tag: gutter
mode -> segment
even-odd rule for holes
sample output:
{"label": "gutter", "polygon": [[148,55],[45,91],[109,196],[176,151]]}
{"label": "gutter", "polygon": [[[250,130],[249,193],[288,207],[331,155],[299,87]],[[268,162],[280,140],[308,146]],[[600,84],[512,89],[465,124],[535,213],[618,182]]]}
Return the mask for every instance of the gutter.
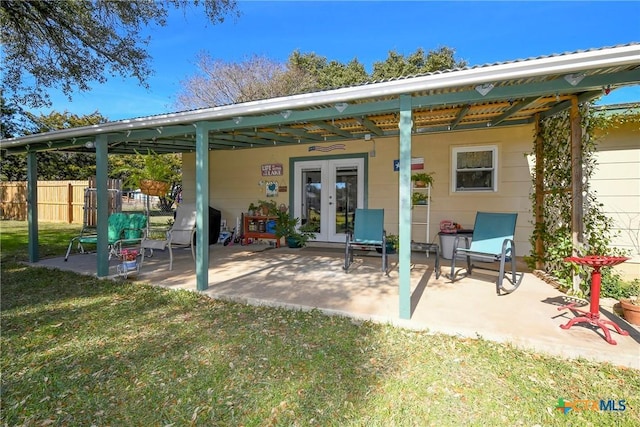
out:
{"label": "gutter", "polygon": [[506,63],[399,80],[383,82],[306,94],[302,94],[197,110],[116,121],[102,124],[62,130],[2,140],[0,144],[0,148],[10,148],[27,144],[86,137],[107,133],[126,132],[130,130],[176,125],[193,124],[197,122],[227,119],[234,117],[270,113],[344,102],[381,97],[390,97],[416,92],[441,89],[550,75],[570,74],[593,69],[640,65],[640,43],[623,46]]}

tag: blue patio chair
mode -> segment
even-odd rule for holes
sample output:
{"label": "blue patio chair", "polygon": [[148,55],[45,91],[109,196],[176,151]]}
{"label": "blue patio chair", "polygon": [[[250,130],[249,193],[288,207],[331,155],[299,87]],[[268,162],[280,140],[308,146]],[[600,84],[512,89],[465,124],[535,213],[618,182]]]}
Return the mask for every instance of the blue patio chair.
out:
{"label": "blue patio chair", "polygon": [[343,269],[347,272],[353,260],[354,254],[354,249],[360,249],[365,250],[374,249],[378,249],[382,251],[382,271],[387,274],[386,233],[384,227],[384,209],[356,209],[355,213],[354,226],[353,232],[349,231],[346,236],[345,259]]}
{"label": "blue patio chair", "polygon": [[[516,255],[514,237],[517,218],[517,213],[499,213],[477,212],[473,231],[471,245],[468,244],[468,237],[463,237],[467,242],[466,247],[458,247],[460,237],[455,238],[451,266],[451,272],[449,277],[453,283],[460,272],[456,272],[455,267],[456,259],[461,256],[466,257],[466,271],[461,277],[471,275],[473,267],[482,268],[471,264],[471,259],[487,262],[500,262],[496,284],[496,292],[499,296],[502,291],[508,294],[514,291],[521,283],[524,274],[516,272]],[[510,271],[505,274],[506,262],[510,262]]]}
{"label": "blue patio chair", "polygon": [[[109,260],[113,255],[117,255],[117,244],[123,237],[123,232],[129,225],[129,218],[127,214],[123,213],[112,213],[108,218],[108,236]],[[84,245],[90,244],[93,245],[97,245],[97,235],[95,227],[91,227],[83,226],[80,235],[71,239],[65,257],[65,261],[67,261],[71,250],[74,243],[76,243],[80,253],[85,253]]]}

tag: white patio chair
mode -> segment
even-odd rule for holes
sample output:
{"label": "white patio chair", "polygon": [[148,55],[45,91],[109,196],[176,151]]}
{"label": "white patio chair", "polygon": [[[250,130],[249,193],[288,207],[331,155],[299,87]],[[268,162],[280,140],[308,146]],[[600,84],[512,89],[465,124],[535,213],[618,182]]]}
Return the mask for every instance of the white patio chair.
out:
{"label": "white patio chair", "polygon": [[160,250],[169,249],[170,263],[169,270],[172,270],[173,260],[173,256],[172,249],[176,247],[185,247],[190,246],[192,257],[195,261],[194,235],[196,228],[196,210],[194,204],[180,204],[177,209],[174,224],[168,232],[165,240],[152,239],[145,237],[141,242],[141,250],[142,254],[140,266],[143,264],[146,250],[150,249],[150,256],[153,256],[153,250]]}

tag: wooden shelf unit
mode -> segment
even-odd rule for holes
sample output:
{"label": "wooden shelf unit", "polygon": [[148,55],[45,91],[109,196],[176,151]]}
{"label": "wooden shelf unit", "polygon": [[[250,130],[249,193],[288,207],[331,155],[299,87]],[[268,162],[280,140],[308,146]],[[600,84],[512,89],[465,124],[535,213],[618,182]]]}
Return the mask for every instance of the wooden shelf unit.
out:
{"label": "wooden shelf unit", "polygon": [[244,215],[243,220],[243,243],[248,245],[248,238],[256,239],[275,240],[277,249],[280,247],[280,240],[273,233],[269,233],[266,231],[267,227],[267,221],[273,220],[274,221],[278,218],[267,216],[260,216],[256,215],[254,216]]}

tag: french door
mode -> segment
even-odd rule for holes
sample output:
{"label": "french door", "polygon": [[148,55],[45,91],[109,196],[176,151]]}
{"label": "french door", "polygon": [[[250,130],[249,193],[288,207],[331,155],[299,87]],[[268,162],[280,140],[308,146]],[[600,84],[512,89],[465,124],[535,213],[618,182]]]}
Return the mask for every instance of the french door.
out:
{"label": "french door", "polygon": [[346,230],[353,230],[353,220],[356,208],[363,207],[364,201],[364,158],[348,158],[350,159],[312,160],[295,162],[294,173],[294,216],[301,218],[301,224],[316,232],[315,240],[326,242],[344,242]]}

